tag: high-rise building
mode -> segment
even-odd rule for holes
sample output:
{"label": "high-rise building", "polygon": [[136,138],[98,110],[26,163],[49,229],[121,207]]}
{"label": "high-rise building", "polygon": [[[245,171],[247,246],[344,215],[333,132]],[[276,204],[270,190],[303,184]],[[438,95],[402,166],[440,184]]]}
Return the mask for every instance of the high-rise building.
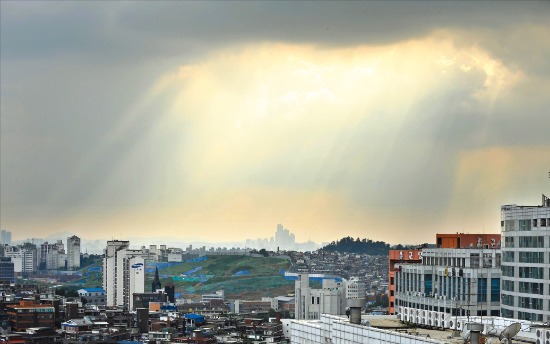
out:
{"label": "high-rise building", "polygon": [[38,267],[38,252],[35,245],[28,243],[18,246],[5,246],[5,256],[11,258],[14,264],[14,268],[16,273],[21,272],[26,273],[35,271]]}
{"label": "high-rise building", "polygon": [[0,232],[0,243],[4,245],[11,245],[11,232],[12,231],[2,230]]}
{"label": "high-rise building", "polygon": [[129,310],[133,310],[133,293],[144,293],[145,271],[145,261],[144,256],[148,255],[141,250],[133,250],[129,249],[129,241],[112,240],[107,242],[107,246],[103,260],[103,289],[105,290],[107,306],[120,306]]}
{"label": "high-rise building", "polygon": [[15,283],[14,263],[12,262],[11,258],[7,257],[1,257],[0,260],[0,281],[4,281],[3,282],[7,281],[10,283]]}
{"label": "high-rise building", "polygon": [[550,199],[542,194],[542,204],[537,206],[503,205],[501,209],[501,227],[503,244],[501,315],[508,318],[545,322],[550,322]]}
{"label": "high-rise building", "polygon": [[67,270],[74,270],[80,268],[80,238],[76,236],[72,236],[67,238]]}
{"label": "high-rise building", "polygon": [[285,250],[290,250],[294,249],[296,244],[295,239],[295,235],[289,231],[290,230],[284,228],[282,224],[278,224],[274,239],[274,244],[278,249]]}

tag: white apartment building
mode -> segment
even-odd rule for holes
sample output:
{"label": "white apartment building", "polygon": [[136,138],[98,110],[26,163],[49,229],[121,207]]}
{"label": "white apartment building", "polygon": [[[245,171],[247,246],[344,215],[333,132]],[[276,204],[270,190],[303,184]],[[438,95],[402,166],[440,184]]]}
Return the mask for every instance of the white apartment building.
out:
{"label": "white apartment building", "polygon": [[202,294],[201,301],[203,302],[207,302],[211,300],[220,300],[224,301],[225,300],[225,296],[224,291],[222,288],[221,290],[217,290],[215,293],[209,294]]}
{"label": "white apartment building", "polygon": [[351,277],[349,281],[346,282],[346,296],[345,294],[346,299],[363,299],[367,296],[365,294],[366,290],[366,287],[364,283],[360,281],[358,277]]}
{"label": "white apartment building", "polygon": [[14,272],[18,273],[25,272],[32,272],[36,270],[38,266],[38,251],[35,249],[26,248],[19,246],[20,247],[10,246],[6,246],[4,255],[11,258],[14,265]]}
{"label": "white apartment building", "polygon": [[550,199],[543,195],[541,205],[535,206],[503,205],[501,209],[501,225],[503,246],[502,251],[503,258],[502,267],[502,281],[501,316],[509,318],[545,322],[550,322]]}
{"label": "white apartment building", "polygon": [[74,270],[80,268],[80,247],[81,247],[80,243],[81,241],[79,237],[75,236],[67,237],[67,270]]}
{"label": "white apartment building", "polygon": [[[447,248],[422,249],[422,263],[396,263],[395,282],[395,304],[396,310],[399,314],[408,313],[412,310],[419,314],[439,313],[442,319],[452,316],[498,316],[500,312],[500,282],[501,250],[494,248],[465,248],[461,249]],[[429,317],[423,318],[403,318],[406,321],[435,327],[436,323],[429,323]]]}
{"label": "white apartment building", "polygon": [[148,255],[141,250],[133,250],[129,249],[129,241],[112,240],[107,242],[107,247],[105,250],[105,258],[103,258],[103,289],[105,290],[107,306],[120,306],[129,310],[133,310],[133,293],[145,293],[145,261],[144,256]]}
{"label": "white apartment building", "polygon": [[[314,289],[309,286],[309,274],[300,274],[295,284],[295,318],[309,320],[320,319],[321,314],[344,315],[348,307],[348,303],[347,299],[364,300],[360,307],[364,306],[365,292],[365,285],[359,281],[357,277],[352,277],[349,281],[345,281],[338,282],[334,279],[323,279],[321,289]],[[353,307],[359,303],[355,302]]]}

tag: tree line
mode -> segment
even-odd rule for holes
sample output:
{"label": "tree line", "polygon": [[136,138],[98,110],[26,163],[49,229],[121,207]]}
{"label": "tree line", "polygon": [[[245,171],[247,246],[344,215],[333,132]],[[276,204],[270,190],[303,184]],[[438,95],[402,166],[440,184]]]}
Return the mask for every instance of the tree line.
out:
{"label": "tree line", "polygon": [[329,244],[323,247],[322,250],[329,252],[341,252],[362,254],[375,255],[388,255],[390,249],[390,245],[382,241],[375,241],[368,239],[364,238],[362,239],[358,238],[354,239],[348,236],[336,241],[333,241]]}

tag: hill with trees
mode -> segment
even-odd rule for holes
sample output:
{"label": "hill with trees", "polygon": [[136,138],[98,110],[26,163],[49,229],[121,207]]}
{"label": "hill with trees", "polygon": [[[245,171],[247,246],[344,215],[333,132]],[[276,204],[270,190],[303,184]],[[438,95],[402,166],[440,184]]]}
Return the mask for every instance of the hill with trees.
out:
{"label": "hill with trees", "polygon": [[362,239],[358,238],[354,239],[348,236],[336,241],[335,240],[321,249],[328,252],[339,252],[352,253],[374,255],[388,255],[390,247],[390,245],[382,241],[373,241],[369,239]]}

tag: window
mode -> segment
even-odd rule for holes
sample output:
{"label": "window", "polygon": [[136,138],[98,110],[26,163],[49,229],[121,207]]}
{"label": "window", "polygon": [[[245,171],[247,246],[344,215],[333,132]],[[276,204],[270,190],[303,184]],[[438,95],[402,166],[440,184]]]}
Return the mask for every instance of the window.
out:
{"label": "window", "polygon": [[519,251],[519,262],[526,263],[544,263],[544,252],[543,252],[542,252],[521,251],[520,253]]}
{"label": "window", "polygon": [[519,292],[522,293],[538,294],[541,295],[543,294],[543,283],[520,282],[519,282]]}
{"label": "window", "polygon": [[502,266],[501,268],[501,272],[502,276],[509,277],[514,277],[514,267],[512,266]]}
{"label": "window", "polygon": [[491,278],[491,302],[498,302],[500,298],[500,278]]}
{"label": "window", "polygon": [[540,224],[541,227],[545,227],[547,226],[547,222],[545,218],[543,218],[541,219],[540,220],[541,223]]}
{"label": "window", "polygon": [[515,252],[511,251],[506,251],[508,252],[503,252],[503,261],[506,262],[514,262],[515,260]]}
{"label": "window", "polygon": [[478,278],[478,302],[486,302],[487,300],[487,279],[483,278]]}
{"label": "window", "polygon": [[488,268],[492,267],[492,254],[490,253],[484,253],[483,256],[483,266],[484,268]]}
{"label": "window", "polygon": [[[519,220],[519,230],[522,231],[530,231],[531,229],[531,221],[529,220]],[[533,220],[533,227],[536,227],[536,220]]]}
{"label": "window", "polygon": [[505,237],[504,240],[504,247],[507,248],[514,248],[515,246],[514,241],[514,237]]}
{"label": "window", "polygon": [[505,291],[509,291],[513,292],[514,290],[514,281],[507,280],[503,280],[502,283],[502,290]]}
{"label": "window", "polygon": [[521,267],[520,265],[519,270],[519,278],[524,278],[543,279],[543,268],[533,267]]}
{"label": "window", "polygon": [[511,295],[507,295],[503,294],[501,298],[501,301],[502,305],[513,306],[514,306],[514,297]]}
{"label": "window", "polygon": [[542,236],[527,236],[523,237],[519,237],[518,239],[520,248],[543,248],[544,246],[544,237]]}
{"label": "window", "polygon": [[532,221],[533,225],[533,227],[537,227],[537,219],[533,219]]}
{"label": "window", "polygon": [[505,226],[504,231],[514,231],[515,229],[515,225],[514,220],[506,220],[505,222]]}
{"label": "window", "polygon": [[473,268],[478,268],[480,267],[479,254],[477,253],[471,253],[470,256],[470,267]]}

